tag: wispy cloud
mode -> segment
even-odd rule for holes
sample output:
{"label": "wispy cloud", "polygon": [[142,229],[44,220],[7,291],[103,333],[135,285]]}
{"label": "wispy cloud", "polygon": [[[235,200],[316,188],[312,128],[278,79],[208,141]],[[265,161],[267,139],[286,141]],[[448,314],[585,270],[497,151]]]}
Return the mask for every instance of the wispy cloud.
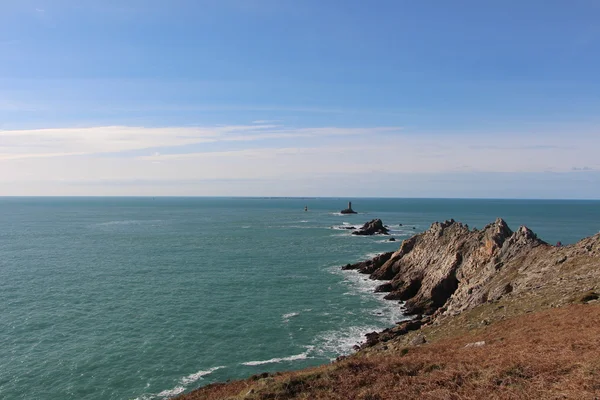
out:
{"label": "wispy cloud", "polygon": [[401,128],[388,127],[364,128],[338,128],[334,127],[316,128],[289,128],[276,125],[254,124],[252,125],[238,125],[211,127],[174,127],[154,128],[119,126],[54,129],[22,130],[10,130],[0,131],[0,160],[27,158],[56,157],[74,154],[78,155],[85,154],[117,153],[136,150],[168,148],[219,142],[253,142],[251,141],[318,137],[364,135],[397,131]]}
{"label": "wispy cloud", "polygon": [[281,122],[278,120],[256,120],[251,122],[254,124],[261,124],[274,123]]}
{"label": "wispy cloud", "polygon": [[582,167],[572,167],[571,171],[593,171],[596,169],[586,166]]}
{"label": "wispy cloud", "polygon": [[[265,123],[258,124],[205,127],[168,127],[156,128],[121,126],[54,129],[0,131],[0,182],[19,182],[20,187],[45,187],[38,182],[84,182],[98,189],[109,182],[144,182],[144,193],[151,193],[152,186],[149,182],[202,182],[213,187],[213,191],[206,189],[206,193],[237,193],[228,186],[241,186],[231,182],[270,182],[263,187],[279,182],[282,187],[281,193],[294,182],[301,182],[308,187],[319,181],[325,190],[337,182],[352,182],[360,187],[379,176],[398,176],[435,174],[441,178],[449,174],[479,174],[500,173],[509,175],[566,173],[588,179],[587,174],[595,174],[600,167],[597,155],[600,148],[600,136],[576,133],[527,136],[516,133],[489,135],[458,134],[448,135],[408,132],[398,127],[347,128],[339,127],[296,128]],[[177,184],[169,184],[169,193],[176,193]],[[195,185],[182,183],[180,187],[190,187]],[[121,185],[120,194],[127,186]]]}

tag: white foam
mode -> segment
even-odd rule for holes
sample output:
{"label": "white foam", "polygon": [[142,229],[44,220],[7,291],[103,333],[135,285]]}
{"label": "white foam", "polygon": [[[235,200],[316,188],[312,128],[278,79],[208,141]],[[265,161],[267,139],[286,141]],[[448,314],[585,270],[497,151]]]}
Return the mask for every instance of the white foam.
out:
{"label": "white foam", "polygon": [[337,356],[351,354],[354,350],[354,346],[359,344],[365,340],[365,334],[375,331],[381,330],[381,327],[368,325],[362,325],[345,328],[341,330],[333,330],[325,332],[315,338],[315,343],[318,343],[315,350],[315,353],[320,356],[329,357],[334,360]]}
{"label": "white foam", "polygon": [[290,313],[284,314],[283,313],[282,318],[284,322],[289,322],[290,317],[291,318],[299,315],[299,312],[292,312]]}
{"label": "white foam", "polygon": [[187,385],[191,383],[195,382],[204,376],[208,375],[215,371],[226,367],[224,366],[218,366],[205,370],[199,371],[193,374],[191,374],[183,378],[182,378],[180,382],[184,385]]}
{"label": "white foam", "polygon": [[175,387],[171,389],[164,390],[157,394],[146,394],[139,397],[134,400],[147,400],[160,398],[161,399],[167,399],[171,398],[180,394],[186,390],[186,386],[193,383],[219,369],[225,368],[225,366],[218,366],[206,370],[202,370],[184,377],[179,380],[179,384]]}
{"label": "white foam", "polygon": [[363,256],[364,260],[368,260],[376,257],[382,254],[382,253],[378,252],[380,253],[367,253]]}
{"label": "white foam", "polygon": [[[355,225],[351,225],[346,223],[343,224],[345,225],[335,225],[330,227],[330,229],[338,230],[342,230],[347,231],[350,233],[355,230],[359,229],[360,228]],[[348,229],[351,227],[353,227],[353,229]]]}
{"label": "white foam", "polygon": [[254,366],[273,363],[278,363],[288,361],[292,361],[303,360],[309,358],[308,353],[308,351],[303,353],[287,357],[277,358],[273,358],[268,360],[256,361],[252,361],[241,363],[243,365],[250,366]]}
{"label": "white foam", "polygon": [[186,389],[182,386],[178,386],[174,388],[169,390],[165,390],[159,393],[158,394],[159,397],[167,398],[175,396],[182,393]]}
{"label": "white foam", "polygon": [[390,243],[395,244],[399,246],[401,244],[402,240],[397,239],[394,241],[390,241],[388,236],[388,238],[386,239],[378,240],[377,243]]}
{"label": "white foam", "polygon": [[[380,305],[373,310],[375,314],[382,323],[378,330],[391,326],[402,320],[410,319],[404,313],[402,305],[395,301],[385,300],[384,298],[387,293],[375,293],[375,289],[386,281],[373,280],[368,278],[368,275],[362,274],[352,270],[341,270],[339,266],[330,268],[330,272],[344,276],[343,284],[347,285],[351,290],[347,293],[350,295],[357,295],[367,300],[377,299]],[[379,254],[367,254],[367,258],[371,258]]]}

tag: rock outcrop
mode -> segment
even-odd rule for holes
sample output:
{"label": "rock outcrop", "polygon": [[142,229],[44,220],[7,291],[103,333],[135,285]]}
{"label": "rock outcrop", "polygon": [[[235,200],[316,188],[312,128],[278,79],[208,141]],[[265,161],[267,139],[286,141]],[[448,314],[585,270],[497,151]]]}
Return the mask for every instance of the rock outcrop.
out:
{"label": "rock outcrop", "polygon": [[[426,231],[403,241],[398,251],[389,256],[389,253],[359,264],[354,268],[363,273],[368,273],[372,279],[389,281],[376,288],[380,292],[389,292],[385,299],[405,301],[404,306],[408,314],[438,315],[442,313],[456,314],[486,302],[494,300],[521,288],[526,276],[519,276],[519,266],[523,266],[523,261],[532,255],[532,251],[537,248],[555,249],[541,240],[528,228],[522,227],[513,233],[503,219],[498,219],[481,230],[471,230],[464,224],[451,220],[435,223]],[[372,230],[374,226],[383,227],[382,221],[367,223]]]}
{"label": "rock outcrop", "polygon": [[368,235],[381,234],[388,235],[389,231],[383,224],[382,219],[373,219],[362,226],[359,230],[352,232],[353,235]]}
{"label": "rock outcrop", "polygon": [[342,267],[343,270],[357,270],[364,274],[370,274],[385,264],[392,256],[395,252],[388,252],[378,255],[371,259],[361,262],[353,264],[348,264]]}
{"label": "rock outcrop", "polygon": [[387,292],[386,299],[404,302],[405,314],[418,316],[409,324],[405,323],[376,334],[370,334],[363,348],[403,335],[425,324],[437,325],[447,318],[452,317],[487,303],[496,303],[507,298],[536,297],[545,299],[546,304],[560,305],[574,302],[585,303],[598,301],[600,286],[591,284],[600,280],[600,234],[582,240],[575,245],[555,247],[539,239],[531,230],[524,226],[513,232],[501,218],[479,230],[470,230],[467,225],[451,220],[433,223],[428,230],[403,241],[397,252],[381,254],[372,259],[344,267],[344,269],[355,269],[364,274],[369,274],[371,279],[387,281],[376,288],[376,292]]}
{"label": "rock outcrop", "polygon": [[442,307],[459,311],[484,302],[491,296],[500,296],[503,289],[490,286],[491,281],[506,262],[535,247],[547,244],[538,239],[531,231],[524,227],[513,233],[501,218],[479,231],[470,231],[467,226],[453,220],[433,223],[429,230],[404,241],[399,249],[387,263],[371,274],[373,279],[391,279],[390,292],[385,298],[405,301],[406,312],[413,314],[421,313],[432,314]]}

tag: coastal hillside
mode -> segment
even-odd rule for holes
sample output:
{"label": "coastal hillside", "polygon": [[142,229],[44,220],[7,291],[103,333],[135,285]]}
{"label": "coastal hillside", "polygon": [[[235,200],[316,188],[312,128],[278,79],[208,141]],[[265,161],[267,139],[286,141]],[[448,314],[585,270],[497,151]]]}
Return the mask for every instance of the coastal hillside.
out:
{"label": "coastal hillside", "polygon": [[355,269],[383,282],[376,290],[387,292],[386,299],[399,302],[414,318],[383,331],[370,333],[356,353],[325,366],[296,372],[257,375],[246,380],[208,386],[179,398],[184,399],[359,399],[370,400],[406,398],[413,399],[477,399],[481,398],[532,399],[545,398],[600,399],[600,252],[600,233],[569,246],[553,246],[539,239],[534,232],[523,226],[513,232],[501,218],[479,230],[452,220],[433,224],[428,230],[403,241],[397,252],[385,253],[365,262],[346,265],[344,269]]}

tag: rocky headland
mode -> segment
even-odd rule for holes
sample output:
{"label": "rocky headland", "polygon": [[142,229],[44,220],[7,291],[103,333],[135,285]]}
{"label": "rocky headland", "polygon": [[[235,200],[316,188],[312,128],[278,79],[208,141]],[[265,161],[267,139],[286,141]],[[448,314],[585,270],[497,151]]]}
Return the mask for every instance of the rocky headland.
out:
{"label": "rocky headland", "polygon": [[524,225],[513,232],[501,218],[479,230],[453,220],[433,223],[428,230],[403,241],[397,251],[385,253],[366,261],[344,266],[383,282],[375,290],[387,293],[386,298],[399,303],[412,318],[383,331],[369,333],[354,355],[340,358],[332,364],[301,371],[265,375],[227,384],[210,385],[182,397],[186,399],[343,399],[350,398],[376,400],[404,398],[411,399],[474,399],[485,398],[508,399],[600,399],[600,233],[572,245],[556,247],[541,240]]}

